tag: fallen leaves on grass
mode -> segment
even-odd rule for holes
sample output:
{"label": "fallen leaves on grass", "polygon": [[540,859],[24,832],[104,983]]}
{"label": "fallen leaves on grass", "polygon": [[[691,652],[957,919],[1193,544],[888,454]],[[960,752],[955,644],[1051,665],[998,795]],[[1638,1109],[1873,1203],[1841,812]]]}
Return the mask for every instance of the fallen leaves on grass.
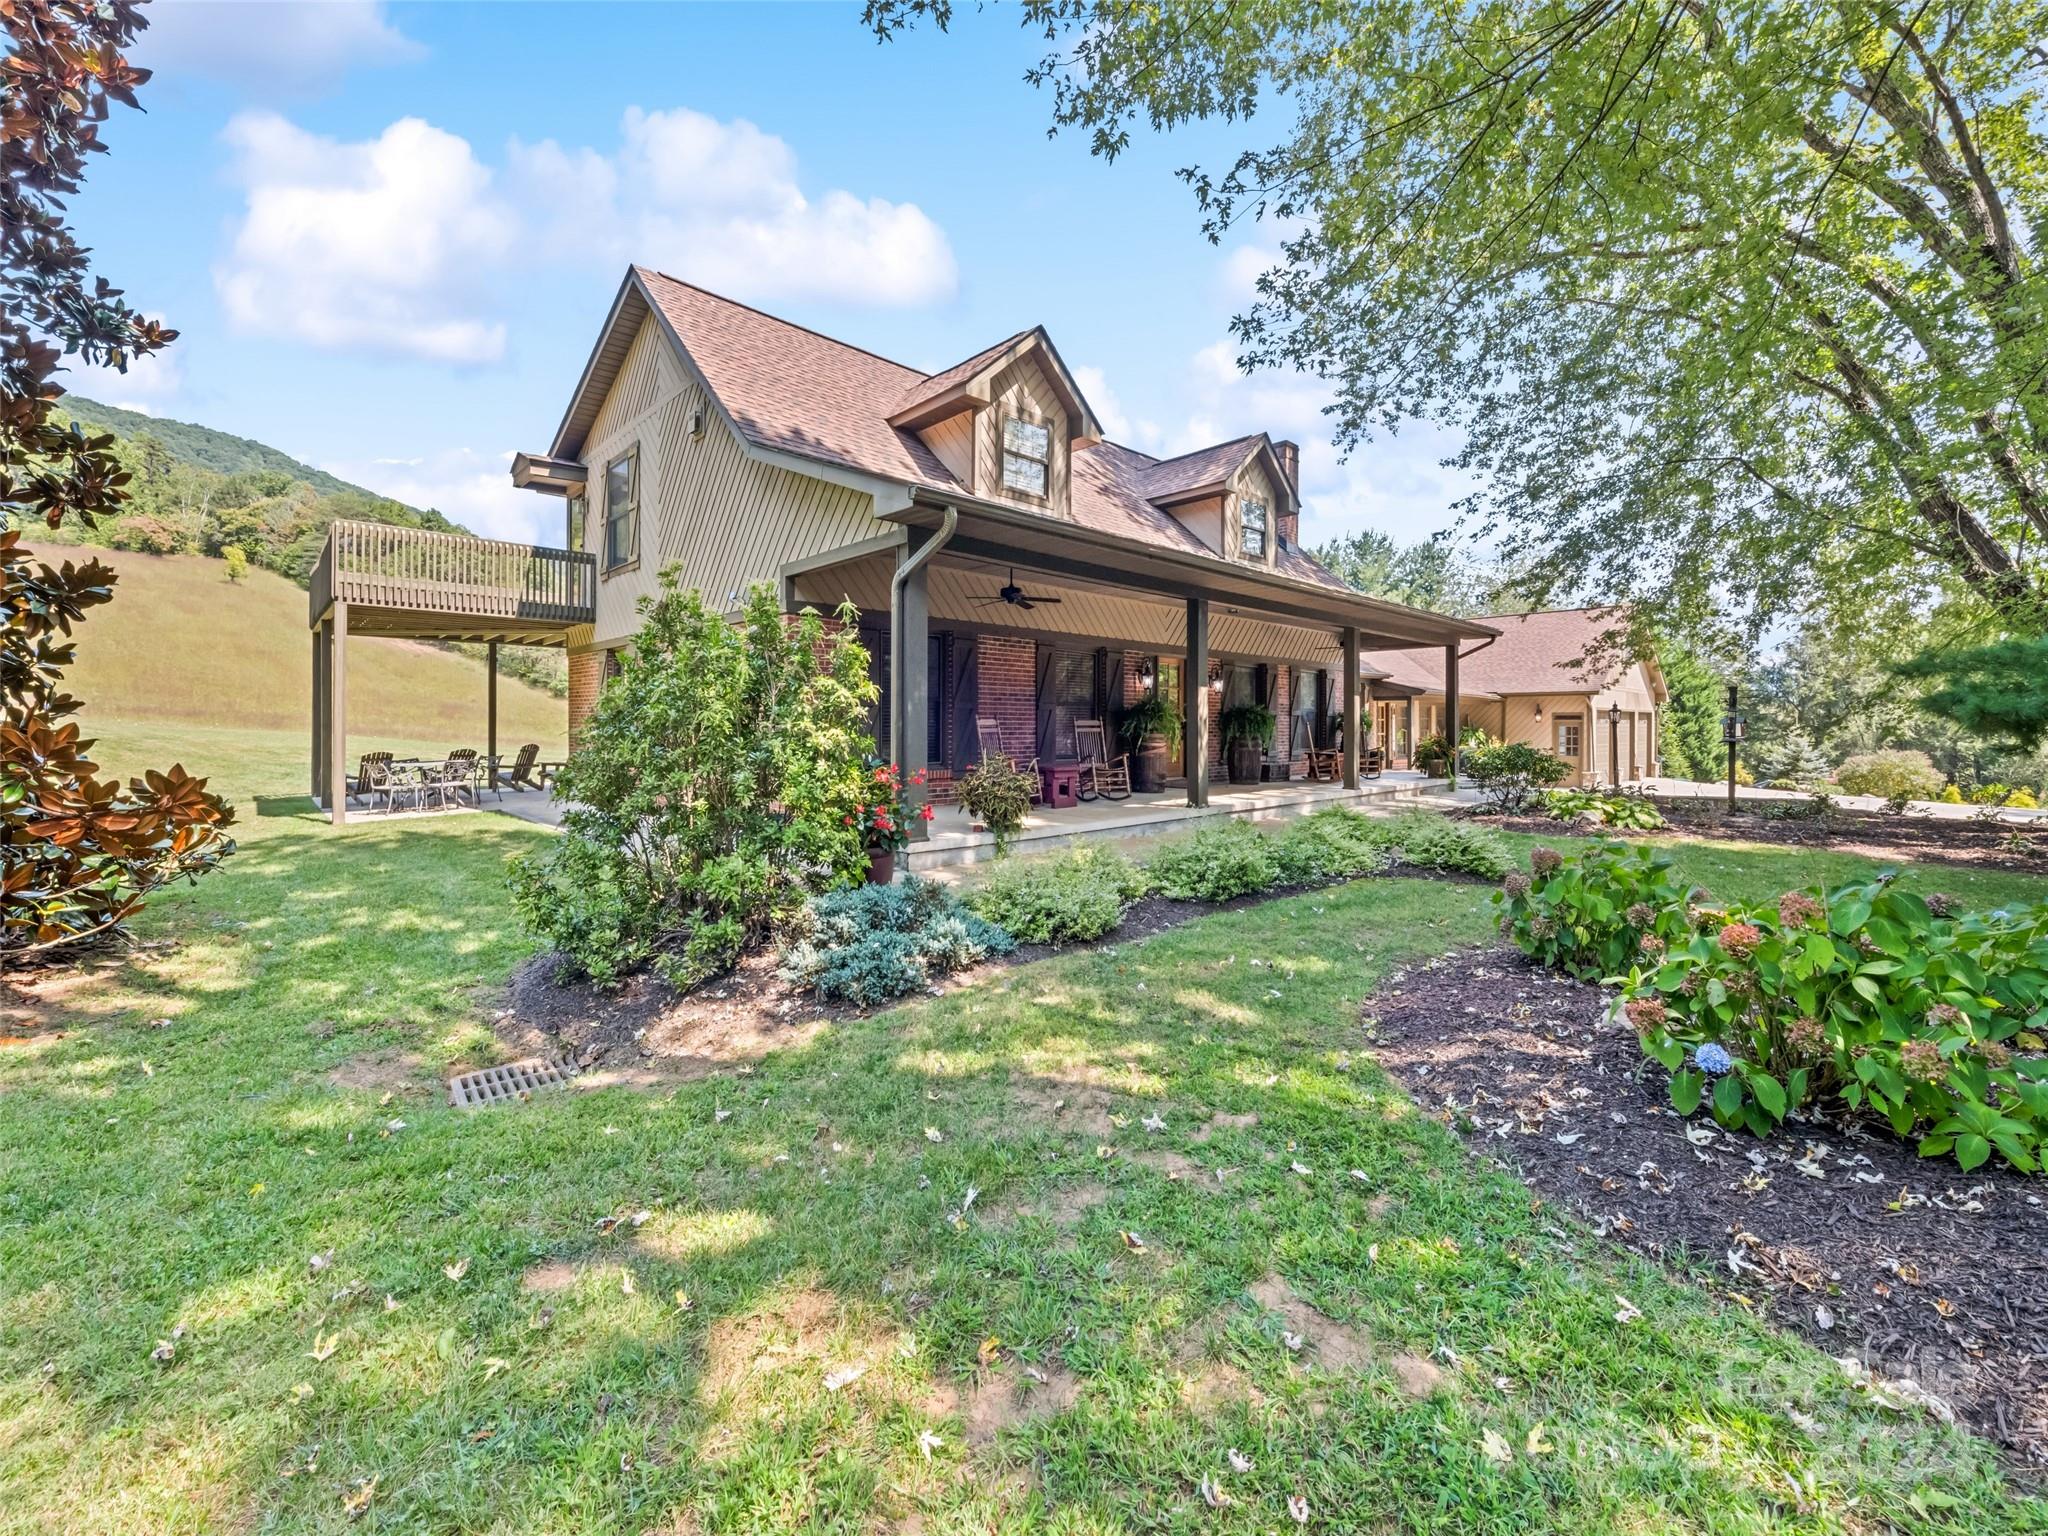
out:
{"label": "fallen leaves on grass", "polygon": [[343,1509],[347,1517],[352,1520],[360,1518],[370,1507],[375,1495],[378,1479],[374,1476],[358,1483],[343,1497]]}
{"label": "fallen leaves on grass", "polygon": [[335,1353],[340,1340],[340,1334],[337,1332],[324,1335],[316,1335],[314,1346],[308,1356],[317,1363],[323,1363]]}
{"label": "fallen leaves on grass", "polygon": [[455,1262],[443,1266],[443,1273],[451,1282],[460,1283],[466,1275],[470,1267],[471,1261],[467,1256]]}
{"label": "fallen leaves on grass", "polygon": [[1479,1445],[1481,1454],[1497,1465],[1506,1465],[1512,1462],[1515,1454],[1511,1445],[1496,1429],[1490,1427],[1484,1430]]}

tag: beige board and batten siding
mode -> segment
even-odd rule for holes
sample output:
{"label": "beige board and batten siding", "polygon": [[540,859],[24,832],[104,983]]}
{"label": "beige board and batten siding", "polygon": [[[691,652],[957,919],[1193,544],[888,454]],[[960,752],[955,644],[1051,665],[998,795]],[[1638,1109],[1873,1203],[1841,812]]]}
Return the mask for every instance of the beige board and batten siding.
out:
{"label": "beige board and batten siding", "polygon": [[[991,406],[976,412],[973,421],[974,441],[973,494],[999,499],[1062,517],[1068,516],[1071,475],[1070,423],[1056,390],[1034,351],[1028,351],[1000,370],[991,382]],[[1016,492],[1002,483],[1001,458],[1002,421],[1008,416],[1020,416],[1049,426],[1051,459],[1048,471],[1048,495],[1043,500]]]}
{"label": "beige board and batten siding", "polygon": [[1242,505],[1247,500],[1256,501],[1266,509],[1266,535],[1264,556],[1251,561],[1271,567],[1275,563],[1280,510],[1280,500],[1275,486],[1266,471],[1262,454],[1253,454],[1237,472],[1232,481],[1232,502],[1226,524],[1227,543],[1224,551],[1232,558],[1244,558],[1243,541]]}
{"label": "beige board and batten siding", "polygon": [[583,455],[592,477],[588,533],[603,562],[604,468],[637,443],[639,455],[639,559],[626,568],[599,575],[594,631],[597,644],[615,645],[639,628],[638,600],[659,590],[659,571],[675,564],[682,586],[698,589],[713,609],[732,609],[752,584],[776,582],[784,564],[891,532],[875,515],[872,495],[760,462],[745,451],[658,324],[644,321],[593,423]]}
{"label": "beige board and batten siding", "polygon": [[948,471],[972,494],[981,494],[973,482],[975,445],[975,413],[971,410],[964,410],[922,429],[920,436]]}

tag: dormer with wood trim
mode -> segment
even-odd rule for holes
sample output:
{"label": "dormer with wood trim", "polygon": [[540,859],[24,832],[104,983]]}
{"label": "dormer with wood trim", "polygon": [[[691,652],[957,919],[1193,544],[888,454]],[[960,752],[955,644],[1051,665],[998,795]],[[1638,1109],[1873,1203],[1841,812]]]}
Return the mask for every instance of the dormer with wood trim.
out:
{"label": "dormer with wood trim", "polygon": [[1012,502],[1062,518],[1072,515],[1072,454],[1101,438],[1101,428],[1043,329],[1022,332],[911,387],[888,420],[893,427],[914,433],[971,495]]}
{"label": "dormer with wood trim", "polygon": [[1277,564],[1281,533],[1298,525],[1298,497],[1284,461],[1271,440],[1263,432],[1153,464],[1139,474],[1137,489],[1152,505],[1169,514],[1210,549],[1225,558],[1272,568]]}

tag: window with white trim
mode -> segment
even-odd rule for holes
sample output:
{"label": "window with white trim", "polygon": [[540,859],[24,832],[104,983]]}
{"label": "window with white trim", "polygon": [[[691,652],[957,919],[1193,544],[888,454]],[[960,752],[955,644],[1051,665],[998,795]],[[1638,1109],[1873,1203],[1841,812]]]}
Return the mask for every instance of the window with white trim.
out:
{"label": "window with white trim", "polygon": [[609,463],[605,475],[605,566],[608,571],[627,564],[637,558],[637,444]]}
{"label": "window with white trim", "polygon": [[1266,504],[1245,499],[1240,504],[1242,551],[1246,557],[1262,559],[1266,556],[1268,533],[1268,516]]}
{"label": "window with white trim", "polygon": [[1012,415],[1003,419],[1002,426],[1001,482],[1006,490],[1040,498],[1046,497],[1049,492],[1051,432],[1050,426]]}

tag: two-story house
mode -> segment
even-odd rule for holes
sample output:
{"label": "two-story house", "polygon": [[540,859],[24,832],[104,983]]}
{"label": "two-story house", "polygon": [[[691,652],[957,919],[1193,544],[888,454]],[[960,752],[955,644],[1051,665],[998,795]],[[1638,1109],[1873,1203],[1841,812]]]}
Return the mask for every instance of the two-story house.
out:
{"label": "two-story house", "polygon": [[1456,651],[1490,629],[1354,593],[1300,550],[1296,445],[1254,433],[1166,460],[1109,441],[1049,335],[1026,329],[935,373],[898,363],[638,266],[628,272],[548,450],[515,459],[515,483],[565,498],[567,543],[596,557],[594,620],[569,633],[572,729],[590,708],[611,656],[636,630],[636,604],[671,564],[714,604],[736,609],[752,583],[772,583],[789,610],[854,603],[882,685],[885,750],[909,769],[927,765],[941,785],[977,757],[976,719],[999,720],[1008,752],[1050,759],[1073,756],[1076,719],[1116,721],[1131,701],[1161,690],[1183,710],[1189,744],[1172,770],[1198,805],[1223,757],[1213,721],[1233,701],[1256,698],[1276,710],[1282,756],[1331,739],[1335,715],[1357,719],[1361,649],[1431,649],[1444,653],[1455,693]]}

